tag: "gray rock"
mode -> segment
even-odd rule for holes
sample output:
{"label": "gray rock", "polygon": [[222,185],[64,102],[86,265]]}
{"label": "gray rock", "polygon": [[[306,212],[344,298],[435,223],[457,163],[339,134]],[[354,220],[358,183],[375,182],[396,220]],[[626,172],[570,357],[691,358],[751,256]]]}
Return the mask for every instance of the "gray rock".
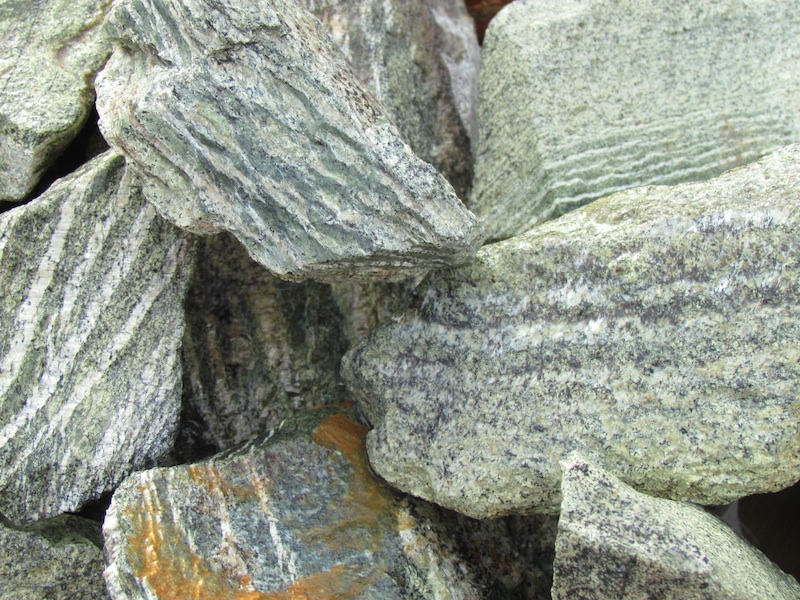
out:
{"label": "gray rock", "polygon": [[481,598],[480,589],[437,520],[434,507],[400,497],[376,479],[369,470],[363,445],[366,427],[355,420],[353,408],[330,407],[293,417],[266,437],[231,452],[194,465],[154,469],[132,475],[116,490],[104,524],[105,547],[108,566],[104,576],[113,599],[182,597],[186,590],[202,586],[212,598],[305,598]]}
{"label": "gray rock", "polygon": [[289,0],[231,2],[157,0],[123,0],[115,4],[108,21],[116,49],[97,81],[100,126],[112,147],[118,148],[146,174],[145,194],[171,222],[199,233],[231,231],[257,261],[284,279],[395,279],[470,259],[483,233],[441,174],[414,155],[375,98],[364,89],[320,23],[309,13]]}
{"label": "gray rock", "polygon": [[109,152],[93,160],[74,174],[55,183],[38,199],[0,215],[0,289],[0,418],[0,511],[16,523],[68,512],[116,485],[136,467],[145,465],[167,449],[176,430],[181,391],[179,349],[183,328],[182,302],[191,265],[190,246],[184,233],[161,219],[132,183],[122,156]]}
{"label": "gray rock", "polygon": [[563,500],[558,529],[552,596],[554,600],[590,598],[721,600],[749,600],[755,598],[800,599],[800,585],[721,521],[698,506],[652,497],[639,493],[612,475],[575,453],[563,462],[564,476],[562,486]]}
{"label": "gray rock", "polygon": [[615,0],[519,0],[506,7],[491,23],[484,42],[480,87],[480,139],[476,168],[476,185],[469,205],[483,223],[491,239],[505,239],[591,201],[631,187],[705,180],[800,140],[800,44],[796,43],[800,20],[800,3],[775,0],[752,2],[746,0],[682,1],[677,6],[653,0],[619,2]]}
{"label": "gray rock", "polygon": [[374,427],[368,439],[369,460],[378,473],[398,488],[475,517],[539,511],[559,511],[560,460],[576,448],[646,493],[707,504],[722,504],[751,493],[779,490],[800,478],[797,417],[800,406],[800,287],[800,247],[792,241],[800,237],[800,150],[792,146],[750,166],[730,172],[710,182],[634,189],[603,199],[516,238],[482,248],[471,266],[431,274],[410,310],[344,356],[342,375]]}
{"label": "gray rock", "polygon": [[112,49],[100,26],[111,3],[107,0],[78,0],[71,2],[48,0],[5,0],[0,5],[0,125],[0,200],[21,200],[32,190],[45,170],[81,128],[88,115],[94,99],[92,80]]}

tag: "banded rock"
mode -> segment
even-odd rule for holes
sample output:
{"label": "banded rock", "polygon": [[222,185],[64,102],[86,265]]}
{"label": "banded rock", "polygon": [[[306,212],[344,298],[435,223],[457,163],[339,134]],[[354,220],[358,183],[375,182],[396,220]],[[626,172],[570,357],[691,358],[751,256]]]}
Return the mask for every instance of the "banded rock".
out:
{"label": "banded rock", "polygon": [[476,162],[476,185],[469,204],[486,229],[490,239],[505,239],[589,202],[632,187],[706,180],[731,168],[748,163],[800,139],[800,45],[796,44],[800,15],[798,2],[730,0],[703,2],[684,0],[669,5],[653,0],[521,0],[508,6],[493,19],[484,41],[480,85],[480,140]]}
{"label": "banded rock", "polygon": [[613,475],[592,464],[576,453],[564,461],[563,499],[558,528],[552,600],[583,598],[680,598],[690,600],[748,600],[753,598],[794,599],[800,597],[800,584],[740,537],[724,523],[698,506],[652,497],[637,492]]}
{"label": "banded rock", "polygon": [[109,151],[53,185],[39,198],[0,215],[0,371],[0,511],[14,522],[31,521],[74,510],[118,484],[133,469],[150,463],[169,447],[177,427],[181,391],[179,350],[183,327],[183,298],[191,266],[191,245],[183,232],[161,219],[133,184],[122,156]]}
{"label": "banded rock", "polygon": [[397,488],[475,517],[532,512],[557,512],[560,504],[560,461],[576,449],[647,494],[707,504],[722,504],[751,493],[779,490],[800,479],[800,404],[800,310],[797,281],[800,276],[800,149],[792,146],[745,168],[736,169],[710,182],[634,189],[603,199],[518,237],[482,248],[471,266],[430,274],[411,309],[344,356],[342,376],[375,428],[367,438],[372,468]]}
{"label": "banded rock", "polygon": [[375,98],[365,90],[317,19],[296,3],[285,0],[212,3],[207,0],[123,0],[115,4],[107,21],[116,48],[97,80],[100,126],[111,146],[120,149],[146,175],[145,194],[168,220],[197,233],[232,232],[256,261],[284,279],[399,278],[469,259],[481,241],[482,230],[441,175],[414,155]]}

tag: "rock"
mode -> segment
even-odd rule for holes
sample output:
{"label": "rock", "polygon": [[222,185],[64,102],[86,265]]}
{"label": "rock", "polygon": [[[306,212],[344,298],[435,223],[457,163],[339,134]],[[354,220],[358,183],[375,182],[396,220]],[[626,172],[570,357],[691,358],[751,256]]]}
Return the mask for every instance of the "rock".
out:
{"label": "rock", "polygon": [[356,420],[352,408],[330,407],[295,416],[264,438],[201,463],[146,471],[131,476],[116,490],[103,527],[108,566],[104,576],[113,599],[172,598],[202,586],[203,597],[260,599],[300,597],[330,598],[482,598],[478,585],[437,522],[434,507],[398,496],[371,475],[363,448],[366,427]]}
{"label": "rock", "polygon": [[576,453],[564,461],[563,500],[559,522],[552,594],[553,600],[581,598],[660,598],[748,600],[753,598],[794,599],[800,597],[800,586],[795,579],[781,571],[760,552],[734,533],[727,525],[698,506],[652,497],[637,492],[614,476],[586,460]]}
{"label": "rock", "polygon": [[577,449],[644,493],[707,504],[722,504],[751,493],[779,490],[800,479],[797,418],[800,407],[800,287],[800,247],[793,242],[800,236],[800,149],[792,146],[746,168],[736,169],[710,182],[634,189],[603,199],[516,238],[482,248],[471,266],[431,274],[410,310],[344,356],[342,372],[349,389],[375,427],[367,440],[371,466],[397,488],[475,517],[532,512],[557,512],[560,504],[560,460]]}
{"label": "rock", "polygon": [[44,598],[55,600],[84,600],[108,598],[103,578],[103,555],[101,549],[93,540],[100,537],[100,525],[77,516],[64,515],[50,520],[40,522],[29,528],[11,528],[7,522],[0,525],[0,600],[40,600]]}
{"label": "rock", "polygon": [[683,2],[677,7],[652,0],[642,2],[521,0],[503,9],[492,22],[484,42],[480,86],[480,141],[476,163],[476,184],[469,205],[481,221],[491,239],[505,239],[591,201],[631,187],[705,180],[800,140],[800,47],[795,40],[800,21],[798,4],[772,0],[757,2],[726,0],[710,2]]}
{"label": "rock", "polygon": [[111,47],[100,26],[111,3],[107,0],[79,0],[67,3],[50,0],[27,1],[7,0],[0,7],[0,85],[0,200],[21,200],[34,188],[42,173],[80,130],[95,99],[91,81],[110,53]]}
{"label": "rock", "polygon": [[0,373],[0,511],[17,523],[70,512],[119,483],[133,469],[148,464],[169,447],[177,427],[181,388],[178,352],[183,331],[182,303],[191,264],[191,245],[181,231],[161,219],[133,184],[122,157],[110,152],[96,158],[74,174],[53,184],[45,194],[0,216]]}
{"label": "rock", "polygon": [[316,18],[290,0],[250,1],[227,4],[205,0],[123,0],[115,4],[108,21],[116,49],[97,81],[100,126],[112,147],[118,148],[146,174],[145,194],[168,220],[197,233],[232,232],[256,261],[284,279],[397,279],[469,259],[481,241],[482,230],[441,175],[413,154],[374,97],[365,90]]}

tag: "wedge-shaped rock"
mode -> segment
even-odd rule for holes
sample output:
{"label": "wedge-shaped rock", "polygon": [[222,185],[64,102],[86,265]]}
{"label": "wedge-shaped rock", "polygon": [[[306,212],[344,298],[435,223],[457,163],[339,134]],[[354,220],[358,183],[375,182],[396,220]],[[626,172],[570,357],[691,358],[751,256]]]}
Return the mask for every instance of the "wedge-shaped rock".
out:
{"label": "wedge-shaped rock", "polygon": [[563,499],[559,521],[552,593],[553,600],[584,598],[680,598],[690,600],[748,600],[754,598],[795,599],[800,597],[800,584],[740,537],[724,523],[698,506],[652,497],[639,493],[614,476],[575,453],[564,462]]}
{"label": "wedge-shaped rock", "polygon": [[771,0],[680,1],[677,5],[650,0],[521,0],[508,6],[493,20],[485,38],[480,84],[480,139],[476,168],[476,185],[469,206],[479,216],[491,239],[505,239],[589,202],[635,186],[705,180],[800,140],[800,45],[796,43],[800,19],[800,3]]}
{"label": "wedge-shaped rock", "polygon": [[800,478],[798,414],[800,410],[800,245],[800,150],[792,147],[707,183],[633,189],[597,202],[511,240],[483,247],[472,266],[431,275],[410,311],[344,356],[344,379],[375,427],[368,439],[368,453],[375,471],[401,489],[476,517],[531,511],[556,512],[559,506],[560,461],[575,448],[596,459],[638,489],[656,495],[706,504],[722,504],[750,493],[779,490]]}
{"label": "wedge-shaped rock", "polygon": [[122,156],[108,152],[57,183],[36,200],[0,215],[0,414],[0,511],[13,521],[33,520],[77,509],[84,502],[117,485],[133,468],[147,464],[167,448],[177,427],[181,391],[179,350],[183,327],[182,301],[189,273],[190,246],[184,233],[159,217],[132,184]]}
{"label": "wedge-shaped rock", "polygon": [[481,239],[481,229],[437,170],[415,156],[372,95],[362,86],[318,20],[294,2],[280,0],[221,3],[204,0],[124,0],[115,4],[108,21],[117,48],[97,81],[100,126],[112,146],[118,148],[147,175],[145,193],[165,217],[180,226],[201,233],[230,231],[244,244],[254,259],[285,279],[396,278],[469,259]]}
{"label": "wedge-shaped rock", "polygon": [[435,509],[423,503],[402,499],[369,472],[363,445],[366,427],[354,419],[353,409],[333,407],[294,416],[264,438],[232,452],[193,465],[156,469],[130,476],[115,493],[104,524],[105,547],[108,564],[105,575],[111,597],[118,599],[184,597],[185,590],[199,589],[201,598],[249,598],[255,600],[278,598],[481,598],[480,590],[437,521]]}
{"label": "wedge-shaped rock", "polygon": [[0,4],[0,112],[0,200],[21,200],[33,189],[42,173],[78,132],[86,119],[94,99],[91,81],[111,51],[111,46],[100,26],[111,3],[107,0],[77,0],[73,2],[46,0],[31,2],[24,0],[3,0]]}

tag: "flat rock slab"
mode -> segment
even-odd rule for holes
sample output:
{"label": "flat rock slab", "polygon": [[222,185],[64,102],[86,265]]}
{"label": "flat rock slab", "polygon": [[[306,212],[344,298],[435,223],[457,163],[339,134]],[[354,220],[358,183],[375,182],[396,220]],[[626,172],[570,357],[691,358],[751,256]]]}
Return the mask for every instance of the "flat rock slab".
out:
{"label": "flat rock slab", "polygon": [[344,356],[344,379],[375,427],[368,439],[369,460],[378,473],[398,488],[475,517],[539,511],[557,512],[560,505],[560,460],[577,449],[648,494],[708,504],[723,504],[745,495],[785,488],[800,478],[798,413],[800,393],[800,245],[800,150],[794,146],[706,183],[633,189],[604,199],[513,239],[482,248],[472,266],[431,274],[410,310]]}
{"label": "flat rock slab", "polygon": [[399,497],[370,473],[364,450],[366,427],[354,419],[353,409],[332,407],[297,415],[262,439],[198,464],[149,470],[131,476],[115,492],[104,526],[108,589],[115,600],[183,597],[187,590],[196,590],[195,598],[246,598],[254,600],[281,598],[481,598],[480,589],[435,519],[435,511],[428,505]]}
{"label": "flat rock slab", "polygon": [[158,0],[124,0],[115,4],[107,21],[116,49],[97,81],[100,126],[110,145],[122,151],[146,176],[145,194],[167,219],[197,233],[232,232],[256,261],[285,279],[398,278],[469,259],[482,239],[482,230],[443,177],[432,166],[416,157],[374,97],[364,88],[318,20],[294,2],[284,0],[233,2]]}
{"label": "flat rock slab", "polygon": [[670,184],[708,179],[800,140],[800,44],[796,43],[800,20],[800,3],[775,0],[752,2],[745,0],[682,2],[678,7],[653,0],[619,2],[615,0],[521,0],[508,6],[492,21],[484,42],[480,86],[480,139],[476,168],[476,184],[469,206],[481,220],[491,240],[508,238],[575,208],[624,189],[651,184]]}
{"label": "flat rock slab", "polygon": [[78,0],[71,2],[56,0],[4,0],[0,5],[0,95],[0,200],[21,200],[33,189],[44,171],[78,132],[87,118],[94,99],[92,77],[102,66],[112,48],[100,25],[111,4],[110,0]]}
{"label": "flat rock slab", "polygon": [[753,598],[796,599],[800,596],[800,584],[740,537],[724,523],[698,506],[647,496],[636,491],[613,475],[594,465],[576,453],[564,461],[563,500],[557,535],[552,600],[572,600],[578,598],[680,598],[690,600],[748,600]]}
{"label": "flat rock slab", "polygon": [[147,464],[168,448],[177,427],[181,391],[179,350],[183,327],[183,297],[190,272],[192,247],[184,233],[159,217],[131,181],[122,156],[109,151],[57,183],[36,200],[0,215],[0,373],[0,511],[14,522],[34,520],[77,509],[83,503],[114,487],[135,468]]}

